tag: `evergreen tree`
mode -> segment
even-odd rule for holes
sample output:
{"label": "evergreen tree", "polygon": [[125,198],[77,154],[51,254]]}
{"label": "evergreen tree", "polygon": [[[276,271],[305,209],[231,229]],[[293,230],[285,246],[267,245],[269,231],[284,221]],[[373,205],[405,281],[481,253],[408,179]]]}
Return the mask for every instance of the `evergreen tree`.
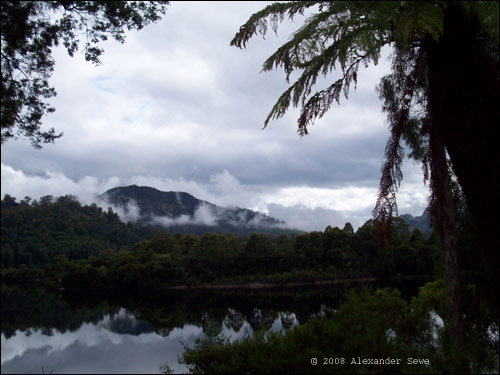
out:
{"label": "evergreen tree", "polygon": [[[269,26],[276,32],[279,23],[311,9],[315,11],[293,35],[289,40],[263,63],[263,72],[280,67],[285,71],[287,83],[293,71],[300,70],[302,74],[279,98],[263,124],[284,115],[290,105],[302,107],[298,122],[298,133],[303,136],[308,134],[308,126],[327,112],[335,100],[339,104],[341,93],[347,98],[351,85],[356,86],[359,65],[377,64],[383,45],[394,46],[393,73],[382,80],[379,90],[388,117],[391,134],[385,150],[386,160],[382,168],[379,196],[373,214],[379,225],[378,233],[386,247],[393,213],[397,214],[396,195],[402,177],[401,166],[404,156],[400,140],[405,139],[412,149],[412,156],[423,162],[426,179],[431,181],[434,220],[443,239],[443,252],[450,333],[457,352],[463,341],[459,295],[454,206],[451,187],[452,183],[449,163],[460,184],[475,222],[482,231],[483,244],[490,251],[493,267],[498,266],[498,239],[494,230],[497,224],[488,214],[491,207],[498,207],[498,163],[499,157],[493,134],[499,119],[498,22],[499,2],[448,2],[436,1],[416,2],[298,1],[273,4],[251,16],[231,41],[231,46],[245,47],[250,38],[257,34],[265,35]],[[336,65],[340,66],[342,76],[325,89],[310,95],[318,77],[330,73]]]}

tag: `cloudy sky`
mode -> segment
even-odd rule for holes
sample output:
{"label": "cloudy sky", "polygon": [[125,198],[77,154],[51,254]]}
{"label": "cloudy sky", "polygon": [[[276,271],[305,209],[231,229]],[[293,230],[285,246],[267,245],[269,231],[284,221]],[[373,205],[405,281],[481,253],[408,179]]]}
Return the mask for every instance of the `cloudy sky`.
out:
{"label": "cloudy sky", "polygon": [[[70,58],[64,49],[54,49],[56,67],[51,81],[59,95],[52,100],[57,112],[44,118],[45,128],[53,127],[65,136],[35,151],[26,140],[9,141],[1,147],[1,195],[10,194],[19,200],[27,195],[34,198],[49,194],[55,196],[74,194],[86,203],[109,188],[134,184],[153,187],[165,191],[185,191],[199,198],[223,206],[237,206],[257,210],[286,221],[289,225],[308,230],[322,230],[328,225],[342,227],[348,220],[356,228],[369,219],[376,199],[385,144],[389,133],[375,88],[381,77],[390,72],[389,50],[385,50],[378,65],[360,69],[357,89],[310,128],[310,135],[300,138],[295,131],[299,109],[293,109],[263,130],[263,122],[279,95],[288,87],[282,71],[260,73],[262,64],[301,23],[301,17],[281,25],[277,36],[272,32],[264,39],[255,36],[244,51],[228,44],[247,18],[266,4],[262,2],[177,2],[173,1],[161,21],[138,31],[128,32],[125,45],[110,40],[104,44],[103,64],[97,67],[84,61],[82,54]],[[420,165],[405,159],[403,182],[398,197],[399,212],[420,215],[427,204],[428,187],[424,185]],[[333,80],[338,72],[318,84],[319,90]]]}

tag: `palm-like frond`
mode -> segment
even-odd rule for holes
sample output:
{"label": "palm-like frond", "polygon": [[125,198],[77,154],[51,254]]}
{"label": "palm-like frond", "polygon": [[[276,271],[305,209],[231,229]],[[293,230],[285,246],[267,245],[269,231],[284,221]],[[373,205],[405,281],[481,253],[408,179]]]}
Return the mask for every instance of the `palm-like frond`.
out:
{"label": "palm-like frond", "polygon": [[[250,38],[257,34],[265,36],[270,26],[276,33],[279,24],[287,18],[292,19],[297,15],[304,15],[306,10],[311,12],[304,22],[279,49],[264,62],[262,71],[268,71],[280,68],[284,70],[288,83],[293,72],[300,71],[300,75],[277,100],[264,122],[265,128],[271,120],[282,117],[290,107],[301,106],[301,112],[297,122],[297,130],[300,136],[308,135],[308,127],[329,110],[334,100],[339,104],[341,93],[347,98],[352,84],[356,88],[359,67],[377,64],[382,46],[389,44],[395,47],[399,61],[395,61],[393,74],[383,79],[380,87],[391,134],[385,150],[386,159],[383,165],[379,194],[376,206],[373,212],[375,218],[385,223],[397,211],[396,193],[402,179],[401,166],[404,156],[400,138],[405,139],[412,149],[412,155],[422,161],[426,180],[429,176],[428,134],[422,128],[428,121],[426,111],[425,53],[422,53],[422,46],[430,40],[437,42],[443,33],[444,15],[448,7],[460,7],[466,14],[479,20],[488,40],[498,40],[498,2],[465,2],[453,3],[442,1],[411,2],[405,1],[334,1],[328,2],[298,1],[283,3],[275,3],[250,17],[230,43],[235,46],[245,48]],[[341,72],[326,89],[312,93],[320,75],[327,77],[338,67]],[[489,48],[498,55],[498,45]]]}

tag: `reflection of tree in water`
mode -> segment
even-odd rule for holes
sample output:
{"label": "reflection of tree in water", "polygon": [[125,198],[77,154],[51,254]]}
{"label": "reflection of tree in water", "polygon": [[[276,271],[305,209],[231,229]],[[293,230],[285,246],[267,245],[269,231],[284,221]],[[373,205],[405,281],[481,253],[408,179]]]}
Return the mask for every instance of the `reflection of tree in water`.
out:
{"label": "reflection of tree in water", "polygon": [[224,325],[227,329],[231,329],[235,332],[238,333],[243,325],[245,321],[243,315],[239,312],[231,308],[228,308],[227,314],[224,320]]}
{"label": "reflection of tree in water", "polygon": [[53,336],[54,334],[53,330],[52,328],[44,327],[41,330],[41,334],[47,336]]}
{"label": "reflection of tree in water", "polygon": [[15,335],[16,331],[25,332],[25,336],[30,336],[33,331],[40,331],[41,334],[50,336],[54,335],[54,331],[64,333],[68,331],[73,332],[79,329],[83,323],[98,322],[114,311],[114,310],[101,301],[91,309],[87,308],[80,308],[76,309],[71,307],[67,300],[61,299],[57,296],[42,289],[33,288],[25,289],[2,286],[1,291],[1,299],[2,303],[1,316],[1,333],[8,339]]}
{"label": "reflection of tree in water", "polygon": [[314,317],[318,312],[322,313],[324,306],[337,306],[340,302],[340,296],[344,289],[338,288],[287,288],[281,289],[261,291],[239,290],[199,290],[169,291],[161,293],[143,295],[134,297],[124,296],[114,302],[132,312],[135,317],[139,320],[147,321],[154,329],[158,333],[163,335],[175,328],[181,328],[188,324],[195,325],[204,329],[209,320],[214,320],[221,326],[239,333],[246,320],[253,329],[270,329],[276,319],[281,319],[282,325],[286,330],[295,323],[303,323]]}
{"label": "reflection of tree in water", "polygon": [[147,323],[143,321],[137,320],[133,315],[129,313],[122,309],[119,314],[110,318],[109,322],[104,325],[109,331],[119,334],[128,334],[132,335],[137,336],[144,333],[149,333],[154,332],[154,329]]}
{"label": "reflection of tree in water", "polygon": [[310,318],[328,318],[332,316],[334,314],[337,309],[334,308],[323,304],[321,304],[318,312],[312,314]]}
{"label": "reflection of tree in water", "polygon": [[248,321],[250,325],[253,330],[270,330],[274,322],[278,317],[278,312],[269,310],[263,310],[258,308],[254,308],[250,317]]}
{"label": "reflection of tree in water", "polygon": [[294,313],[288,312],[280,312],[279,315],[282,325],[283,328],[287,330],[289,329],[294,325],[296,321],[296,317]]}
{"label": "reflection of tree in water", "polygon": [[[8,339],[19,329],[29,335],[31,331],[44,329],[45,334],[53,334],[54,330],[62,333],[79,329],[83,323],[108,324],[107,328],[116,333],[127,333],[137,335],[153,331],[165,337],[175,328],[181,329],[186,325],[194,325],[202,328],[204,332],[220,331],[225,327],[239,333],[247,321],[253,330],[270,329],[278,318],[283,328],[288,329],[298,323],[302,324],[316,316],[328,315],[340,304],[339,290],[330,288],[292,288],[262,291],[247,290],[217,291],[198,290],[170,291],[155,293],[134,293],[128,290],[121,294],[115,291],[105,294],[102,290],[100,295],[70,291],[61,293],[61,297],[42,290],[33,290],[2,288],[2,331]],[[129,312],[124,316],[122,308]],[[104,317],[110,317],[103,323]]]}
{"label": "reflection of tree in water", "polygon": [[218,335],[222,332],[223,326],[222,321],[215,319],[206,312],[202,314],[202,329],[205,334],[206,335],[210,337],[214,337]]}
{"label": "reflection of tree in water", "polygon": [[172,329],[171,329],[167,327],[164,327],[157,329],[155,332],[163,337],[168,337]]}

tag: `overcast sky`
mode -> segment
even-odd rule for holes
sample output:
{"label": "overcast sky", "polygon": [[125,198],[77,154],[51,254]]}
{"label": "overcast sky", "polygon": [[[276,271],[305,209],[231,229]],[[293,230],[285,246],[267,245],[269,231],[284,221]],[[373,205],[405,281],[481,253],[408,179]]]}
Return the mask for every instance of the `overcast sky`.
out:
{"label": "overcast sky", "polygon": [[[26,140],[9,141],[1,147],[1,193],[21,199],[27,195],[34,198],[49,194],[55,196],[73,194],[89,204],[95,195],[113,187],[134,184],[154,187],[164,191],[185,191],[201,199],[223,206],[237,206],[262,211],[304,230],[322,230],[328,225],[342,227],[348,220],[356,229],[370,218],[376,199],[385,145],[389,132],[375,88],[381,77],[390,72],[389,50],[385,50],[378,65],[360,69],[356,91],[351,90],[349,99],[342,98],[340,107],[335,102],[328,113],[311,127],[308,136],[301,138],[295,132],[299,109],[292,109],[281,119],[262,130],[263,123],[272,106],[287,86],[283,71],[261,73],[262,63],[301,25],[300,18],[281,24],[277,37],[272,31],[264,39],[255,36],[244,51],[228,44],[248,17],[265,6],[264,2],[179,2],[173,1],[161,21],[138,31],[128,32],[125,44],[109,41],[104,44],[103,64],[97,67],[86,61],[80,53],[71,59],[63,48],[54,49],[56,67],[51,81],[59,95],[52,100],[57,112],[44,118],[45,128],[53,127],[65,136],[35,151]],[[428,187],[424,185],[420,166],[407,159],[403,168],[404,178],[398,197],[399,213],[421,214],[428,203]],[[323,88],[341,73],[335,71],[318,89]]]}

